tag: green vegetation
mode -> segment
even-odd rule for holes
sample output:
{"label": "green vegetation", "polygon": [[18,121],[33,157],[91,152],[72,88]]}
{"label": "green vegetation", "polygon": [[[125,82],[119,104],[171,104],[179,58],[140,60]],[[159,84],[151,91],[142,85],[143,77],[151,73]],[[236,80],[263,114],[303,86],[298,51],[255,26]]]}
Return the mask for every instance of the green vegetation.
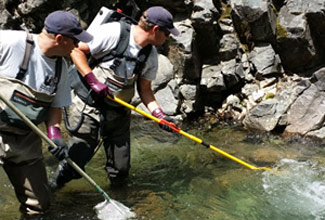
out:
{"label": "green vegetation", "polygon": [[265,97],[265,99],[270,99],[275,97],[275,94],[271,93],[267,93]]}
{"label": "green vegetation", "polygon": [[280,24],[279,19],[277,19],[276,26],[276,33],[277,39],[286,38],[287,38],[288,34],[287,30]]}
{"label": "green vegetation", "polygon": [[221,5],[222,3],[222,13],[220,17],[218,22],[223,19],[228,18],[232,17],[231,16],[232,7],[231,9],[230,5],[228,5],[222,2]]}

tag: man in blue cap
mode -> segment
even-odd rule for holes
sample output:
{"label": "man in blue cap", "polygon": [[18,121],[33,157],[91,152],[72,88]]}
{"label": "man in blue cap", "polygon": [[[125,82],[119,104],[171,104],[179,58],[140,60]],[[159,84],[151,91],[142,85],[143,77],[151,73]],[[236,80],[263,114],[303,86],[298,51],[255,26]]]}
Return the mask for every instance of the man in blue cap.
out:
{"label": "man in blue cap", "polygon": [[[0,30],[0,93],[20,109],[23,113],[37,124],[44,122],[47,126],[48,136],[58,147],[54,149],[49,147],[50,152],[60,161],[67,156],[67,146],[63,140],[60,132],[61,108],[71,104],[70,89],[66,61],[61,57],[68,57],[79,41],[90,42],[93,36],[83,30],[76,16],[66,11],[55,11],[47,16],[42,32],[38,34],[28,34],[24,31],[8,30]],[[0,102],[0,161],[14,188],[17,198],[21,204],[20,210],[27,215],[40,214],[49,208],[50,200],[49,190],[46,171],[43,160],[41,139],[18,118]]]}
{"label": "man in blue cap", "polygon": [[[94,28],[91,33],[94,37],[93,41],[86,43],[80,43],[78,48],[73,49],[71,57],[78,71],[93,90],[104,97],[109,93],[127,102],[131,101],[135,91],[135,84],[137,84],[138,93],[143,103],[155,117],[169,121],[174,122],[170,117],[165,114],[157,102],[151,89],[151,81],[155,79],[158,66],[158,54],[155,46],[161,46],[168,38],[170,33],[176,36],[180,33],[173,25],[173,16],[164,8],[159,6],[150,8],[143,13],[137,25],[131,25],[127,32],[129,36],[126,49],[120,57],[113,51],[121,41],[120,36],[123,30],[121,22],[114,22],[106,23]],[[72,145],[69,150],[69,155],[80,167],[84,167],[86,163],[90,160],[99,141],[99,136],[103,138],[106,155],[106,170],[112,186],[125,184],[129,174],[130,164],[130,110],[106,98],[99,99],[97,107],[93,107],[87,104],[78,93],[77,88],[72,92],[77,95],[72,98],[72,104],[69,108],[68,114],[71,127],[75,127],[80,120],[80,115],[83,115],[83,123],[79,129],[70,139]],[[53,182],[53,187],[61,187],[72,179],[81,177],[66,163],[59,163],[58,171]],[[99,63],[92,68],[88,64],[87,57],[88,53]],[[168,131],[172,131],[167,125],[161,127]]]}

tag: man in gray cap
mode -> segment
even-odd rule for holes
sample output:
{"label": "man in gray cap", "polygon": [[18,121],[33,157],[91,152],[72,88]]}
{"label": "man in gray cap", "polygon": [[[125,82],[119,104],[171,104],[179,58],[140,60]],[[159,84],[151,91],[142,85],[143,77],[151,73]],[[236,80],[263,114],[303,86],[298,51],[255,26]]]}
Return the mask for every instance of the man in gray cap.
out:
{"label": "man in gray cap", "polygon": [[[61,108],[71,104],[70,89],[67,71],[68,65],[62,57],[69,56],[79,41],[88,42],[92,39],[92,35],[84,31],[76,17],[68,11],[55,11],[47,16],[42,32],[38,34],[28,34],[24,31],[8,30],[0,30],[0,94],[8,99],[36,124],[44,122],[47,126],[48,136],[58,147],[54,149],[49,147],[50,152],[60,161],[67,156],[67,146],[63,140],[60,132]],[[41,139],[22,121],[0,101],[0,161],[14,188],[17,197],[21,205],[20,210],[27,215],[40,214],[49,208],[50,201],[49,190],[46,171],[43,161]]]}
{"label": "man in gray cap", "polygon": [[[143,13],[137,25],[131,25],[128,34],[129,38],[126,49],[122,56],[114,55],[113,51],[121,41],[122,26],[121,22],[110,22],[95,27],[91,33],[94,37],[93,41],[87,43],[80,43],[78,48],[74,49],[71,56],[79,73],[96,93],[104,96],[108,94],[113,95],[129,103],[134,95],[135,84],[137,84],[138,93],[143,103],[154,116],[175,123],[172,119],[165,114],[157,102],[151,89],[151,81],[155,79],[158,66],[158,54],[155,46],[161,46],[168,38],[170,33],[176,36],[180,34],[173,24],[173,17],[164,7],[151,7]],[[84,167],[86,163],[90,160],[99,141],[99,136],[103,138],[106,155],[106,169],[111,185],[121,185],[126,182],[129,173],[130,165],[130,110],[106,98],[98,99],[96,107],[88,106],[76,89],[73,92],[77,95],[72,98],[72,104],[69,109],[68,113],[70,126],[74,127],[80,120],[80,116],[83,115],[83,123],[79,129],[70,139],[72,145],[69,150],[69,155],[80,167]],[[70,180],[81,177],[66,163],[59,163],[58,172],[53,182],[53,187],[61,187]],[[98,62],[92,69],[88,63],[87,58],[88,53]],[[161,127],[168,131],[172,130],[166,125]],[[96,89],[93,85],[97,85]]]}

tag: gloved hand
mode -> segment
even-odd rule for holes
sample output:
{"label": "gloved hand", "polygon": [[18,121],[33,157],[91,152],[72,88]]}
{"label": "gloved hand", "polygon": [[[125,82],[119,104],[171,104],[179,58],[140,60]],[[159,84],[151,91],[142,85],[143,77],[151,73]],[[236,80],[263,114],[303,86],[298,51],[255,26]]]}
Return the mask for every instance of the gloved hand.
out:
{"label": "gloved hand", "polygon": [[96,77],[93,73],[94,72],[87,73],[84,77],[87,82],[93,91],[94,91],[99,95],[105,96],[110,95],[112,98],[113,96],[113,94],[106,84],[99,82]]}
{"label": "gloved hand", "polygon": [[60,128],[53,126],[49,126],[48,129],[48,136],[57,147],[55,148],[54,148],[51,146],[48,147],[48,150],[60,161],[68,157],[68,147],[62,138]]}
{"label": "gloved hand", "polygon": [[[152,113],[153,116],[159,119],[162,119],[168,122],[171,122],[173,127],[177,128],[176,122],[170,117],[163,112],[161,108],[157,108],[153,110]],[[169,132],[173,132],[173,130],[168,124],[164,124],[163,122],[161,123],[159,123],[159,127]]]}

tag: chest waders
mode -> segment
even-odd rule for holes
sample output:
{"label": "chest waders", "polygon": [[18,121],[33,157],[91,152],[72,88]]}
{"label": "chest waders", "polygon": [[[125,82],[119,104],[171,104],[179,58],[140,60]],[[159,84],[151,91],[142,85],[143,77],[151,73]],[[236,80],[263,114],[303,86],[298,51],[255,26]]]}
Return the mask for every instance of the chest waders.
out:
{"label": "chest waders", "polygon": [[[88,85],[75,68],[71,68],[69,76],[73,93],[74,97],[72,105],[67,112],[71,114],[63,119],[71,137],[69,141],[71,145],[69,149],[69,155],[80,167],[84,167],[87,162],[92,158],[96,151],[100,146],[100,140],[104,142],[104,146],[106,157],[106,168],[111,184],[113,181],[119,182],[127,178],[130,167],[130,147],[129,140],[130,133],[129,129],[130,121],[130,111],[122,106],[118,105],[113,106],[111,103],[106,103],[106,98],[102,96],[100,97],[90,89]],[[141,73],[145,63],[152,49],[151,45],[142,49],[135,57],[128,57],[129,51],[128,50],[130,38],[131,22],[122,19],[115,20],[120,22],[121,30],[117,45],[105,55],[96,60],[92,57],[89,61],[89,65],[97,79],[101,82],[106,82],[110,88],[117,96],[117,92],[128,89],[133,90],[139,74]],[[60,184],[63,185],[73,179],[77,179],[78,177],[68,165],[64,164],[59,171],[55,181]],[[129,75],[125,75],[125,72],[119,70],[120,66],[126,64],[126,61],[130,62],[135,69],[129,69]],[[106,61],[110,61],[111,66],[105,69],[99,65]],[[115,12],[114,14],[120,16],[120,13]]]}
{"label": "chest waders", "polygon": [[[48,117],[48,111],[54,98],[58,83],[61,77],[62,65],[62,58],[57,58],[55,75],[54,79],[55,87],[54,92],[50,94],[39,92],[27,85],[21,81],[24,78],[27,71],[31,52],[34,45],[33,36],[27,32],[26,42],[26,46],[23,60],[17,73],[15,78],[0,76],[0,92],[5,98],[9,100],[35,124],[37,125],[45,121]],[[28,133],[30,129],[4,102],[0,102],[0,131],[23,135]]]}

